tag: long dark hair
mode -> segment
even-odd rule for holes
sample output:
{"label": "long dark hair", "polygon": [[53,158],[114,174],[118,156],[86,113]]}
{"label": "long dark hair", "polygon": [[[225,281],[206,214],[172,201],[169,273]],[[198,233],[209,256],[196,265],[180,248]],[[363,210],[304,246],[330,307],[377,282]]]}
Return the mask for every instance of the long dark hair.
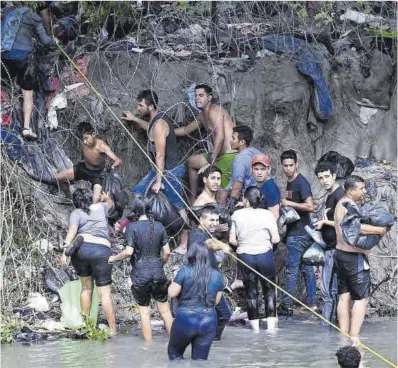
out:
{"label": "long dark hair", "polygon": [[255,186],[250,186],[252,187],[247,188],[244,194],[244,198],[249,202],[251,207],[256,208],[258,208],[262,202],[264,198],[262,193],[259,189],[259,188]]}
{"label": "long dark hair", "polygon": [[210,264],[208,251],[207,246],[204,242],[195,242],[190,244],[186,255],[187,261],[189,266],[192,266],[194,271],[193,276],[193,287],[195,287],[200,300],[203,303],[207,306],[212,306],[212,303],[208,299],[208,294],[207,289],[210,278],[211,272],[211,268]]}
{"label": "long dark hair", "polygon": [[138,222],[139,217],[144,215],[148,217],[150,221],[149,239],[150,239],[149,243],[151,246],[154,238],[154,219],[150,203],[148,199],[142,195],[134,194],[132,198],[131,212],[128,219],[134,219]]}
{"label": "long dark hair", "polygon": [[73,192],[72,199],[74,206],[78,209],[82,209],[84,212],[89,213],[89,206],[93,203],[93,199],[92,190],[87,188],[79,188],[81,189],[77,189]]}

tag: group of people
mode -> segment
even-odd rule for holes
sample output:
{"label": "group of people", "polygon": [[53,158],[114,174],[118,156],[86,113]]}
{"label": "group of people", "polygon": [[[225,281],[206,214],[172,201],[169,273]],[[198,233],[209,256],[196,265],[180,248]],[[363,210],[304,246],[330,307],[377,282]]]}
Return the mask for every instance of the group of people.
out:
{"label": "group of people", "polygon": [[[213,102],[212,88],[204,84],[195,86],[196,107],[201,110],[195,121],[182,128],[176,128],[170,118],[158,108],[158,97],[153,90],[144,90],[137,95],[139,117],[126,110],[122,119],[135,124],[147,131],[149,152],[155,166],[132,190],[130,221],[125,232],[125,250],[115,256],[111,253],[106,216],[112,205],[112,199],[100,188],[106,155],[112,160],[114,169],[123,163],[97,135],[88,123],[81,125],[80,134],[83,139],[83,161],[67,172],[58,174],[58,180],[86,179],[93,184],[94,192],[87,189],[78,189],[71,195],[76,209],[72,212],[63,255],[63,264],[70,255],[72,263],[83,284],[81,299],[82,313],[88,315],[94,280],[97,285],[105,314],[112,329],[116,332],[115,314],[110,294],[112,264],[130,257],[131,265],[132,294],[139,307],[143,337],[148,341],[152,336],[150,321],[150,300],[154,299],[170,337],[168,351],[170,359],[182,358],[186,347],[192,344],[192,359],[207,359],[212,342],[220,339],[224,329],[231,316],[231,310],[223,295],[242,285],[245,290],[248,318],[254,333],[259,333],[259,280],[263,291],[268,330],[274,330],[277,325],[277,315],[292,314],[300,273],[304,278],[307,294],[306,305],[316,311],[316,281],[314,267],[303,264],[302,256],[314,241],[310,235],[319,229],[326,244],[325,264],[322,268],[322,313],[330,322],[336,322],[336,312],[341,329],[357,339],[359,335],[370,293],[370,274],[366,251],[348,245],[343,239],[340,224],[346,212],[344,203],[360,204],[366,193],[364,180],[357,176],[348,176],[342,189],[336,181],[336,168],[330,163],[319,163],[314,171],[326,193],[326,209],[318,219],[311,219],[314,206],[310,183],[299,171],[296,151],[285,150],[279,157],[288,182],[283,196],[271,175],[271,158],[250,145],[253,139],[253,130],[247,126],[235,126],[227,111]],[[163,224],[154,220],[149,200],[144,196],[149,189],[156,193],[162,190],[186,222],[185,238],[176,251],[184,254],[184,265],[176,274],[174,280],[167,280],[164,268],[171,252],[168,235]],[[189,199],[194,219],[189,219],[184,203],[183,182],[185,167],[178,150],[177,137],[203,127],[209,132],[211,150],[206,154],[191,156],[188,161]],[[274,253],[280,240],[277,223],[281,207],[293,207],[301,219],[287,225],[286,243],[287,247],[285,293],[277,308],[275,287],[269,281],[276,283],[276,270]],[[223,260],[233,247],[239,260],[235,282],[231,285],[224,285]],[[383,235],[387,229],[363,224],[360,233]],[[176,308],[169,308],[169,298],[175,301]],[[203,191],[197,196],[199,185],[203,185]],[[355,302],[350,317],[351,300]]]}

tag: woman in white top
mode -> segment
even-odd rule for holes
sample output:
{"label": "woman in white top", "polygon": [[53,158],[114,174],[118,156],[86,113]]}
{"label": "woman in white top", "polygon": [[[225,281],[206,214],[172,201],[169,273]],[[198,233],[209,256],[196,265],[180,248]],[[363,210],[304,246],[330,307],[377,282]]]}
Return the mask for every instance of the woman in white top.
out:
{"label": "woman in white top", "polygon": [[[275,283],[276,270],[273,252],[273,244],[278,243],[280,239],[278,232],[275,216],[268,210],[258,208],[262,202],[263,196],[260,190],[256,187],[252,186],[245,191],[243,202],[244,208],[235,212],[232,217],[232,224],[229,241],[231,245],[237,246],[237,254],[240,259],[258,272]],[[259,314],[258,310],[259,296],[258,284],[259,276],[248,268],[242,266],[243,281],[246,293],[248,318],[254,332],[259,332]],[[265,308],[266,311],[268,330],[276,328],[276,298],[275,287],[271,285],[262,278],[260,279],[266,303]]]}

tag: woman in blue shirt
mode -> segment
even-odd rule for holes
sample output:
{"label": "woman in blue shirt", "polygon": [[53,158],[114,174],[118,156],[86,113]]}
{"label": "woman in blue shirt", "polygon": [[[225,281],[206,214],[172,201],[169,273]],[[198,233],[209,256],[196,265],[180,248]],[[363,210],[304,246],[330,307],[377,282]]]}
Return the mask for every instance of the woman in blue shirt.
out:
{"label": "woman in blue shirt", "polygon": [[168,291],[169,297],[174,298],[179,297],[179,304],[175,318],[171,330],[168,348],[169,360],[182,359],[186,348],[191,344],[192,348],[191,358],[195,360],[207,360],[213,340],[216,335],[217,321],[215,306],[221,298],[223,287],[223,281],[221,273],[211,268],[209,260],[207,245],[203,242],[195,242],[190,245],[186,255],[188,265],[180,269],[174,281],[169,287]]}

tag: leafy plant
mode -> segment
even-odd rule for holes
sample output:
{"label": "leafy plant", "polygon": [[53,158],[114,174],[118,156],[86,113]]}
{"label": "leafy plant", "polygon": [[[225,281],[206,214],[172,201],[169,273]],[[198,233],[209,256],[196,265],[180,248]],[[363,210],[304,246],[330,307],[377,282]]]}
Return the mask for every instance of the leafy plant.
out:
{"label": "leafy plant", "polygon": [[112,330],[108,329],[103,330],[101,329],[97,329],[94,320],[90,318],[85,318],[85,325],[81,328],[79,330],[80,334],[81,334],[87,337],[87,339],[94,341],[105,341],[113,334]]}
{"label": "leafy plant", "polygon": [[1,318],[0,329],[0,343],[3,344],[9,344],[14,342],[14,339],[13,334],[16,332],[20,331],[24,325],[24,322],[20,320],[9,318],[3,317]]}

